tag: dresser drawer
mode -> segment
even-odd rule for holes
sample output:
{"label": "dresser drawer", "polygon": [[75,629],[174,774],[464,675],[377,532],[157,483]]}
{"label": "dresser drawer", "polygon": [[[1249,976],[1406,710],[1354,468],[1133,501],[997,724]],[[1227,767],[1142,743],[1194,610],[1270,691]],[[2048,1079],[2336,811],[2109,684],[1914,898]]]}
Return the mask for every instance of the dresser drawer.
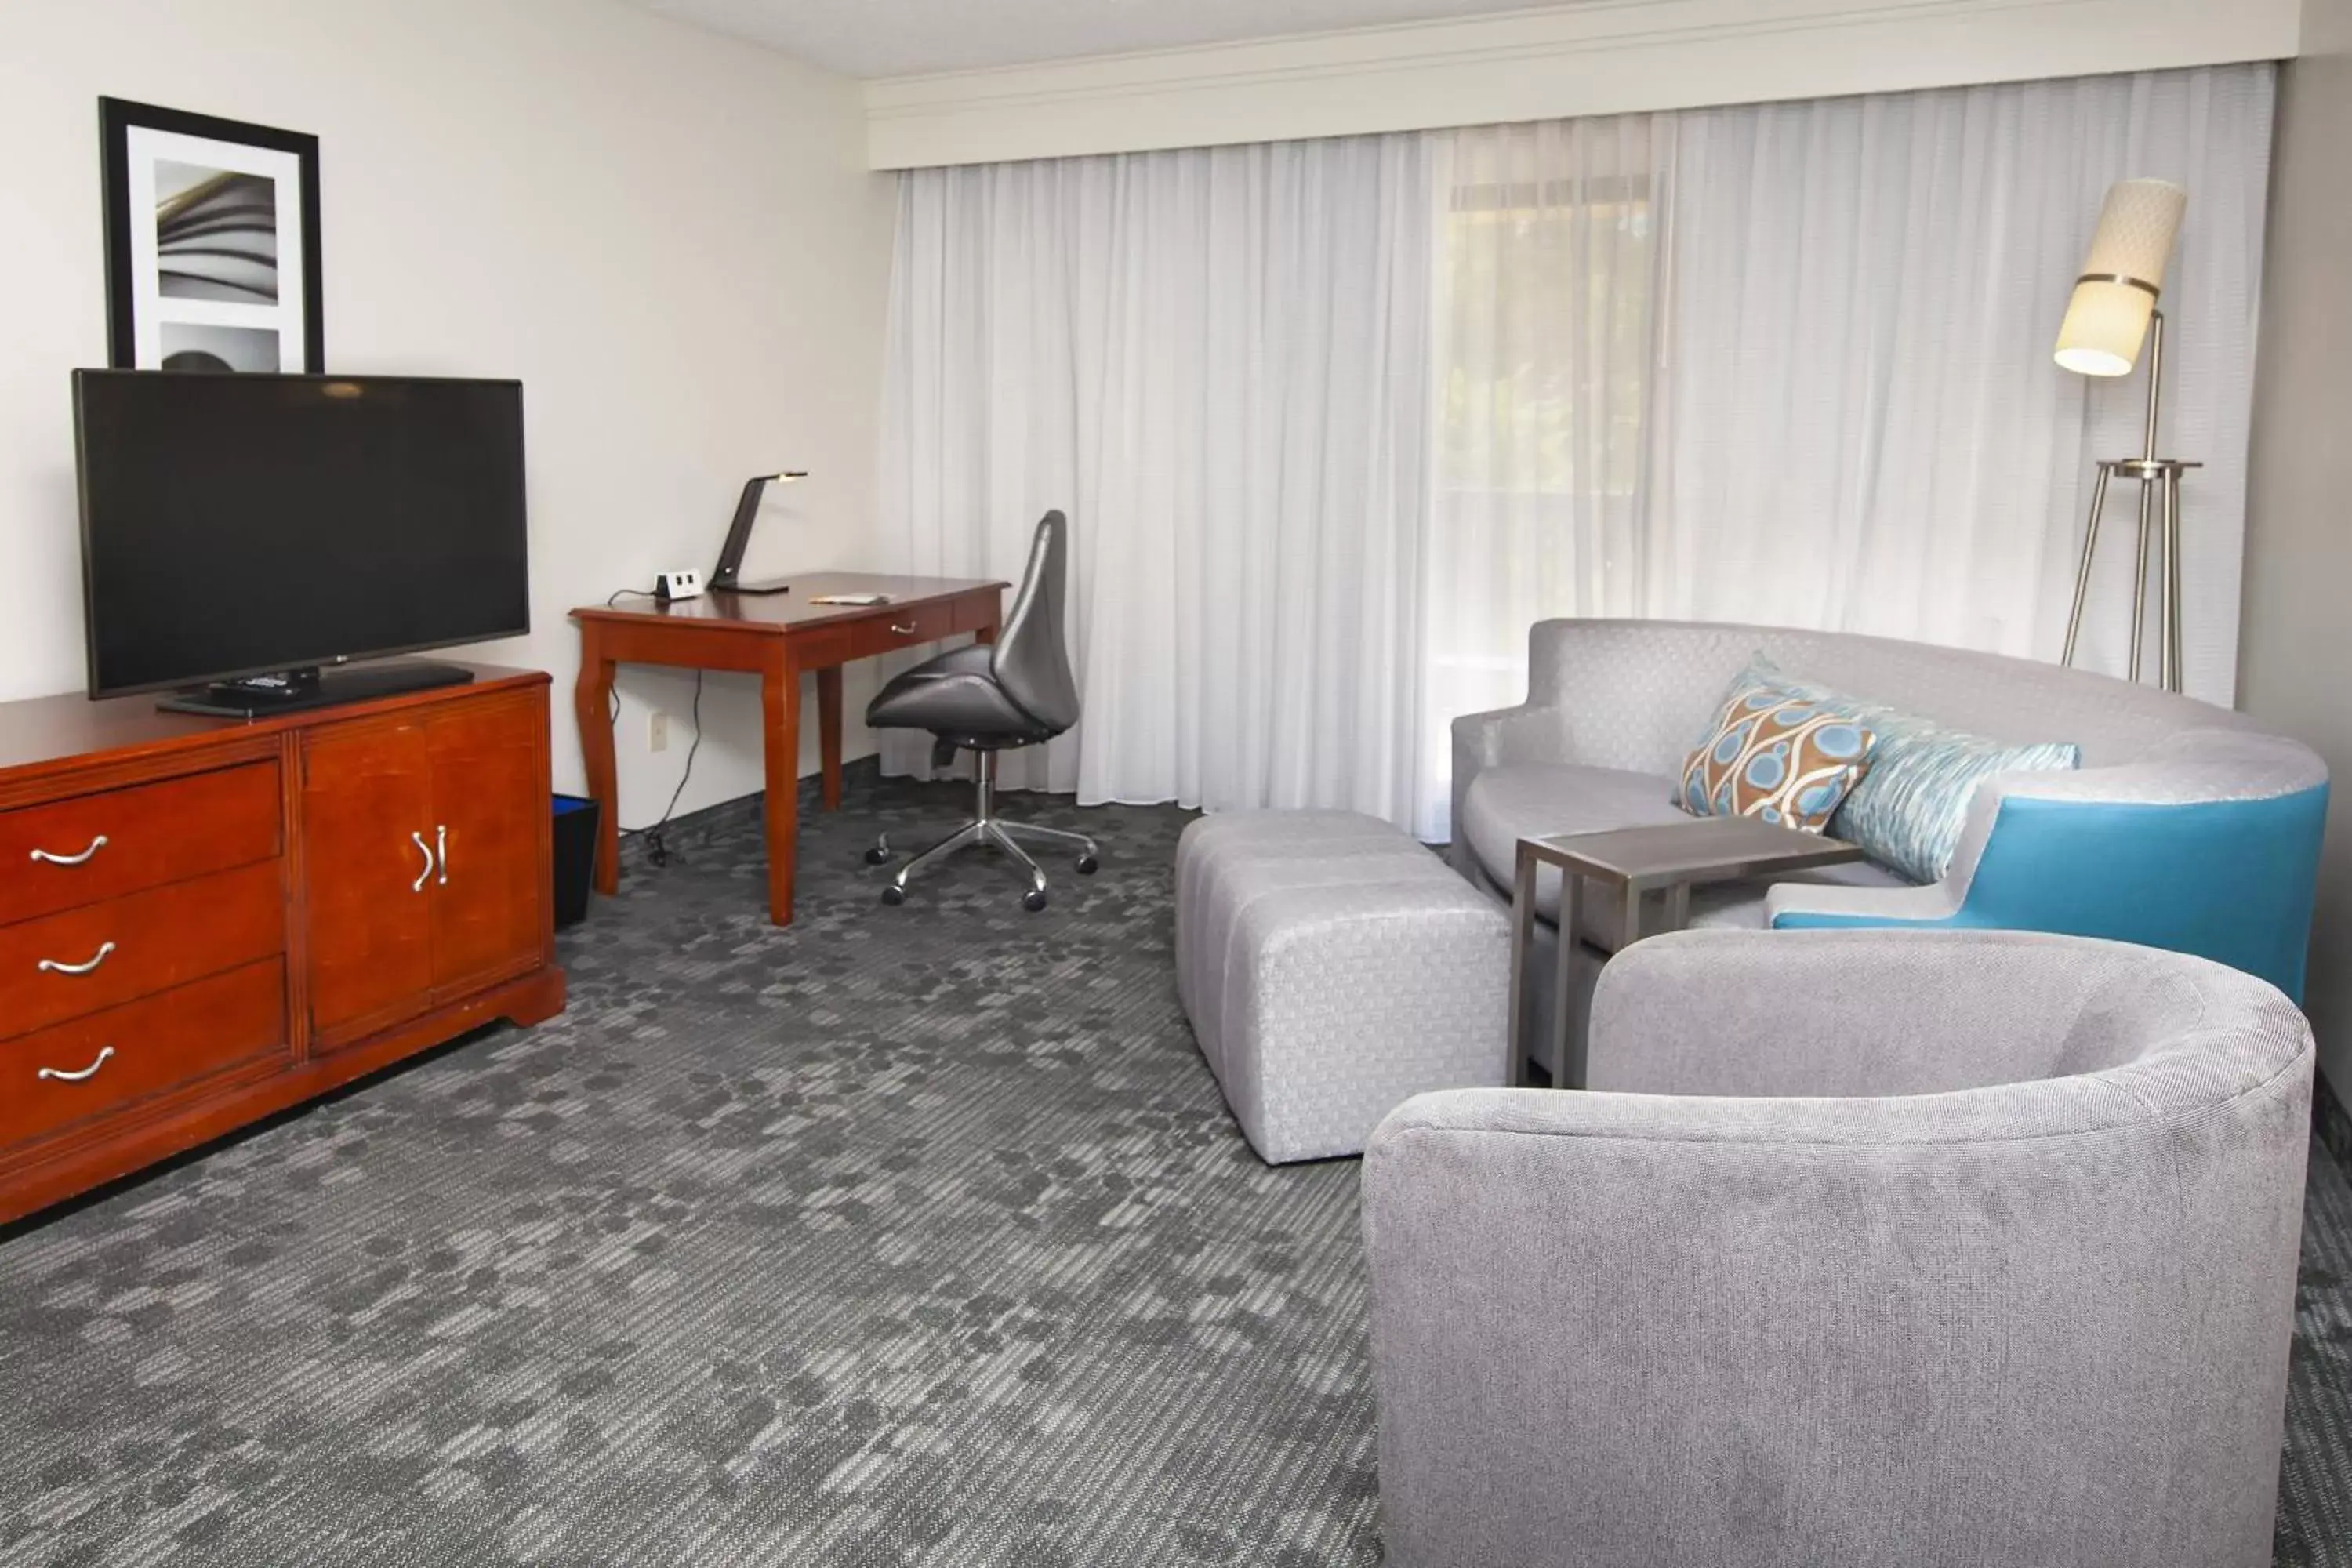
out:
{"label": "dresser drawer", "polygon": [[266,861],[0,929],[0,1039],[21,1035],[280,953],[285,947],[285,911],[279,862]]}
{"label": "dresser drawer", "polygon": [[0,813],[0,926],[278,857],[281,845],[281,806],[278,763],[268,761]]}
{"label": "dresser drawer", "polygon": [[18,1143],[121,1110],[232,1067],[287,1051],[282,962],[271,959],[0,1044],[0,1143]]}

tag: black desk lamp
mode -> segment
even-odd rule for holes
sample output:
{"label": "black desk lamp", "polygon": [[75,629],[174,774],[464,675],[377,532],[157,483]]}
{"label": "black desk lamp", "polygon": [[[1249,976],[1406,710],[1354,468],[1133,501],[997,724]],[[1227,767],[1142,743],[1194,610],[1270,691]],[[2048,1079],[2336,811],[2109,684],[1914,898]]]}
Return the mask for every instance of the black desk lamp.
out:
{"label": "black desk lamp", "polygon": [[719,557],[708,584],[710,591],[751,595],[771,595],[789,592],[790,584],[783,581],[745,584],[737,580],[766,487],[772,482],[793,482],[807,477],[805,471],[789,470],[756,476],[746,482]]}

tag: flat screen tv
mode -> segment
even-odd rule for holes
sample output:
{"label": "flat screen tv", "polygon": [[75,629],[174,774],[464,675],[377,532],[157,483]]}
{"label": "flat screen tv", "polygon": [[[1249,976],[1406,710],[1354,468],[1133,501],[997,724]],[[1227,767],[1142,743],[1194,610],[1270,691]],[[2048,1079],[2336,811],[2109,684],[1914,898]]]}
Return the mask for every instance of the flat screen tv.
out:
{"label": "flat screen tv", "polygon": [[244,715],[466,680],[464,668],[420,660],[340,671],[352,661],[522,634],[530,630],[521,392],[517,381],[81,370],[73,378],[91,697],[173,689],[167,707]]}

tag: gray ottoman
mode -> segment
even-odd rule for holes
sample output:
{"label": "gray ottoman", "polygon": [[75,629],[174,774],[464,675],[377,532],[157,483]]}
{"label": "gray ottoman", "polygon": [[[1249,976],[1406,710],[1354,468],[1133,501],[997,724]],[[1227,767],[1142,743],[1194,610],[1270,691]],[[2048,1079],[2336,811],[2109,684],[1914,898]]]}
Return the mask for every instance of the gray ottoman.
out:
{"label": "gray ottoman", "polygon": [[1179,995],[1203,1054],[1248,1142],[1268,1163],[1360,1153],[1374,1126],[1401,1102],[1425,1090],[1504,1085],[1507,1050],[1508,922],[1506,911],[1407,836],[1380,820],[1347,812],[1285,811],[1223,814],[1190,824],[1176,849],[1176,955]]}

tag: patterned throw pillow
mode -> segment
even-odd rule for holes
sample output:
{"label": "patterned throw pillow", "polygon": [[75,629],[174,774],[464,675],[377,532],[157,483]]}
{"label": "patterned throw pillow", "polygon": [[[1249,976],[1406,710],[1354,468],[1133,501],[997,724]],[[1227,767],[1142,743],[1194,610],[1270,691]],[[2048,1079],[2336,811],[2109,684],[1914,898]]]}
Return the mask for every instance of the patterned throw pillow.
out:
{"label": "patterned throw pillow", "polygon": [[1848,795],[1829,827],[1837,837],[1858,846],[1872,858],[1918,883],[1933,883],[1944,877],[1965,827],[1968,807],[1979,783],[1995,774],[2021,771],[2067,771],[2080,766],[2080,748],[2073,743],[2051,742],[2014,746],[1944,726],[1882,704],[1867,701],[1784,674],[1762,653],[1755,654],[1739,683],[1773,688],[1847,711],[1875,733],[1878,742],[1867,773]]}
{"label": "patterned throw pillow", "polygon": [[1679,805],[1696,816],[1751,816],[1806,832],[1822,834],[1844,797],[1870,766],[1875,737],[1850,714],[1773,684],[1743,680],[1735,686],[1708,740],[1690,754],[1683,773]]}

